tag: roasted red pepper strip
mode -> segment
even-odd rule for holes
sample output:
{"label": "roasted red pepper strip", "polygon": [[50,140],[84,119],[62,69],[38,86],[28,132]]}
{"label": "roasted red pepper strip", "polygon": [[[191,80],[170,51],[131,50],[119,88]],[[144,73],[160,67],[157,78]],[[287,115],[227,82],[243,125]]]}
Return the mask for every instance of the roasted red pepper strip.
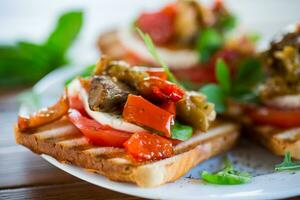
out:
{"label": "roasted red pepper strip", "polygon": [[34,113],[27,117],[28,116],[19,116],[18,119],[18,126],[20,130],[20,131],[24,131],[38,127],[52,122],[60,118],[66,114],[68,110],[69,107],[68,102],[66,95],[63,95],[57,103],[47,108],[44,108]]}
{"label": "roasted red pepper strip", "polygon": [[143,96],[145,96],[149,99],[156,101],[165,102],[167,101],[176,102],[182,99],[184,95],[184,91],[178,86],[177,85],[167,81],[161,79],[157,77],[149,77],[141,82],[139,85],[140,91],[141,92]]}
{"label": "roasted red pepper strip", "polygon": [[73,96],[68,96],[69,103],[69,107],[72,109],[74,109],[78,111],[84,116],[89,117],[89,116],[86,111],[84,107],[84,105],[80,98],[78,94]]}
{"label": "roasted red pepper strip", "polygon": [[159,106],[161,107],[161,108],[165,110],[174,115],[174,119],[176,115],[176,106],[174,102],[165,102]]}
{"label": "roasted red pepper strip", "polygon": [[129,140],[124,143],[124,146],[128,153],[130,155],[135,159],[138,161],[142,161],[157,160],[167,158],[172,156],[173,154],[173,149],[172,142],[158,135],[153,134],[145,132],[141,132],[139,133],[135,133],[131,136]]}
{"label": "roasted red pepper strip", "polygon": [[139,67],[139,70],[143,71],[147,73],[151,76],[157,77],[163,80],[167,80],[167,75],[164,70],[163,68],[157,67]]}
{"label": "roasted red pepper strip", "polygon": [[71,122],[79,129],[82,134],[88,138],[91,142],[91,143],[102,146],[121,147],[123,147],[123,143],[129,139],[132,134],[133,133],[130,133],[114,129],[110,127],[101,125],[101,124],[96,121],[92,119],[90,119],[81,115],[79,111],[70,108],[69,112],[68,117]]}
{"label": "roasted red pepper strip", "polygon": [[128,121],[143,126],[151,128],[158,131],[162,133],[167,137],[171,137],[170,127],[174,117],[172,114],[162,109],[143,98],[144,97],[133,95],[129,95],[123,111],[123,118]]}

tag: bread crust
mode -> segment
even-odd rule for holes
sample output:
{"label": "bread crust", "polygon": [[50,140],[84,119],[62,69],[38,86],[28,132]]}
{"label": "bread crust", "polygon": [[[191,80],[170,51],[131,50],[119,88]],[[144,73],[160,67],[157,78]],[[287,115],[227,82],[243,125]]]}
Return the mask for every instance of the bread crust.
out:
{"label": "bread crust", "polygon": [[290,152],[292,158],[300,160],[300,127],[293,128],[287,129],[280,129],[269,126],[256,126],[255,128],[249,129],[253,131],[247,131],[249,136],[257,141],[268,149],[273,153],[280,156],[284,156],[286,152]]}
{"label": "bread crust", "polygon": [[175,156],[163,160],[145,163],[136,162],[129,157],[123,149],[110,147],[102,147],[91,145],[88,141],[66,118],[62,119],[31,132],[20,132],[16,124],[15,129],[15,136],[16,142],[27,147],[37,154],[46,154],[51,156],[62,162],[70,163],[81,167],[87,170],[101,174],[112,180],[119,181],[136,183],[139,187],[155,187],[169,182],[173,182],[185,174],[193,167],[199,163],[217,154],[228,150],[234,146],[238,139],[239,135],[239,128],[235,125],[228,123],[219,125],[205,133],[199,134],[209,134],[205,137],[197,135],[187,144],[182,143],[183,145],[175,147]]}

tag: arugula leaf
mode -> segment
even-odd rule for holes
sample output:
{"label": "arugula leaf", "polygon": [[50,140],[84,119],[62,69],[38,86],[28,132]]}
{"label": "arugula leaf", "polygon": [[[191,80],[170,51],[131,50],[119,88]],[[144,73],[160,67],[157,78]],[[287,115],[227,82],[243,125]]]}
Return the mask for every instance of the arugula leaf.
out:
{"label": "arugula leaf", "polygon": [[168,79],[169,80],[174,83],[178,85],[180,85],[176,78],[175,77],[171,72],[169,69],[168,65],[163,61],[157,52],[154,44],[151,38],[148,33],[143,33],[140,29],[136,27],[136,30],[142,39],[143,39],[146,46],[149,52],[152,56],[161,66],[164,70],[167,75]]}
{"label": "arugula leaf", "polygon": [[291,157],[290,152],[286,152],[285,155],[283,162],[281,164],[277,164],[275,167],[276,172],[277,171],[292,170],[300,170],[300,163],[296,163],[292,161]]}
{"label": "arugula leaf", "polygon": [[91,76],[91,75],[95,68],[95,65],[89,65],[91,66],[87,66],[83,71],[76,75],[66,80],[65,85],[67,85],[75,78],[79,76],[80,77],[84,77],[82,78],[86,77]]}
{"label": "arugula leaf", "polygon": [[221,59],[218,59],[216,63],[216,75],[218,82],[224,91],[224,92],[229,93],[231,89],[231,81],[229,69],[225,62]]}
{"label": "arugula leaf", "polygon": [[214,103],[216,112],[219,113],[221,113],[225,111],[226,109],[225,98],[226,96],[223,90],[219,85],[215,84],[209,84],[207,85],[206,85],[200,89],[200,92],[206,95],[208,102]]}
{"label": "arugula leaf", "polygon": [[231,185],[242,184],[246,183],[250,181],[252,177],[249,173],[245,172],[240,172],[234,169],[233,165],[232,164],[227,157],[226,159],[225,157],[225,166],[222,170],[218,172],[212,173],[205,171],[204,170],[201,174],[202,179],[207,182],[210,183],[214,184],[227,185]]}
{"label": "arugula leaf", "polygon": [[187,140],[192,137],[193,133],[193,128],[191,126],[180,124],[182,123],[176,122],[175,123],[171,128],[172,138],[175,139],[181,140],[183,141]]}
{"label": "arugula leaf", "polygon": [[30,84],[34,83],[40,79],[45,75],[54,69],[67,63],[66,52],[78,34],[80,30],[82,22],[82,12],[73,11],[62,15],[57,24],[56,28],[45,42],[41,44],[37,44],[24,41],[18,42],[14,45],[0,45],[0,87],[13,86],[23,84]]}
{"label": "arugula leaf", "polygon": [[216,31],[215,29],[211,28],[206,28],[202,30],[199,36],[196,44],[199,55],[200,60],[201,62],[205,62],[209,60],[212,55],[221,47],[223,43],[223,39],[221,34]]}

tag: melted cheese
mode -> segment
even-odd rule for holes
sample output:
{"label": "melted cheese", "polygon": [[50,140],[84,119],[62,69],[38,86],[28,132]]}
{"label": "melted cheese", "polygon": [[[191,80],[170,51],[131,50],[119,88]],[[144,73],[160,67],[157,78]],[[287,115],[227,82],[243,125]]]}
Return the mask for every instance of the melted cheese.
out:
{"label": "melted cheese", "polygon": [[[162,60],[163,60],[172,68],[177,69],[188,68],[198,63],[198,53],[195,51],[187,49],[183,50],[171,50],[164,48],[157,47],[158,54],[161,56]],[[122,45],[127,49],[133,52],[137,55],[143,59],[159,65],[151,56],[142,40],[139,40],[131,31],[131,29],[127,28],[122,28],[118,33],[118,37]]]}
{"label": "melted cheese", "polygon": [[68,89],[68,94],[71,95],[79,94],[79,96],[83,102],[84,103],[84,107],[86,111],[90,116],[91,117],[98,122],[104,125],[106,125],[118,130],[130,132],[139,132],[144,131],[146,130],[141,127],[136,125],[125,121],[126,120],[123,120],[121,116],[116,115],[109,113],[94,111],[91,110],[88,104],[88,95],[84,88],[82,87],[81,86],[80,82],[76,79],[69,84]]}

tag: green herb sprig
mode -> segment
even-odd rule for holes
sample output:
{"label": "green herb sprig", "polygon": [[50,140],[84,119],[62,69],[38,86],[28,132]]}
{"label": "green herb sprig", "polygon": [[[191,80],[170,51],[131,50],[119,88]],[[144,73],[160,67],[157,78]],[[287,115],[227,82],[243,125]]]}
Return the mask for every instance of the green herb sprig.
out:
{"label": "green herb sprig", "polygon": [[200,88],[200,92],[204,93],[207,97],[209,101],[215,104],[216,112],[221,113],[226,110],[226,100],[229,99],[240,102],[257,102],[257,94],[254,89],[256,85],[262,81],[264,77],[260,62],[256,59],[250,58],[242,62],[239,67],[234,77],[231,78],[229,69],[226,63],[222,59],[218,59],[216,63],[216,72],[217,84],[210,84],[203,86],[205,87]]}
{"label": "green herb sprig", "polygon": [[140,36],[143,40],[149,52],[156,61],[157,62],[159,63],[164,70],[167,75],[168,79],[169,80],[174,83],[178,85],[180,85],[176,78],[175,77],[170,70],[168,66],[164,61],[159,55],[153,42],[151,38],[148,33],[143,33],[140,29],[136,27],[136,30]]}
{"label": "green herb sprig", "polygon": [[212,28],[206,28],[202,30],[201,31],[197,41],[196,48],[198,52],[199,56],[199,60],[202,62],[204,62],[208,61],[215,52],[223,46],[224,40],[222,35],[216,29]]}
{"label": "green herb sprig", "polygon": [[83,22],[83,11],[71,11],[64,14],[59,18],[55,28],[48,37],[45,42],[38,44],[25,41],[18,42],[14,45],[0,45],[0,87],[6,87],[20,85],[33,84],[51,71],[68,63],[69,61],[66,56],[68,50],[80,32]]}
{"label": "green herb sprig", "polygon": [[295,170],[300,170],[300,163],[296,163],[292,161],[291,157],[290,152],[286,152],[285,155],[284,159],[282,163],[276,165],[275,168],[276,171]]}
{"label": "green herb sprig", "polygon": [[252,177],[249,173],[245,172],[240,172],[236,170],[228,158],[226,157],[224,160],[225,165],[223,169],[220,171],[215,173],[211,173],[206,171],[203,171],[201,174],[202,179],[207,182],[209,183],[223,185],[234,185],[248,183],[252,178]]}

